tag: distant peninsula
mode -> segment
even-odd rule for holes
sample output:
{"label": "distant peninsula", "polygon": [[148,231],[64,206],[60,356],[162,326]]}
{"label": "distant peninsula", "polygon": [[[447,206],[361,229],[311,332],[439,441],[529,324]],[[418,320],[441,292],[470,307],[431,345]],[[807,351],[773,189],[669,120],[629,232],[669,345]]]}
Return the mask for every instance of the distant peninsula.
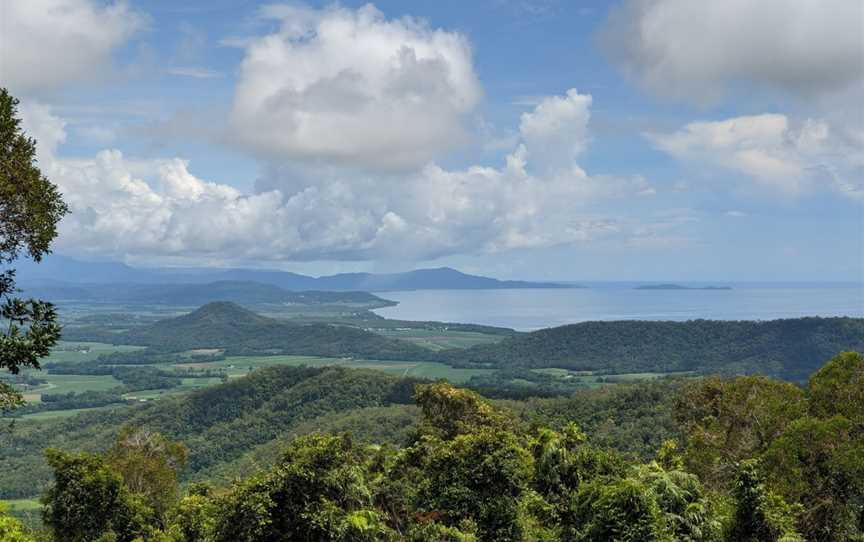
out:
{"label": "distant peninsula", "polygon": [[640,290],[731,290],[731,286],[685,286],[677,284],[657,284],[655,285],[644,285],[636,286],[635,289]]}

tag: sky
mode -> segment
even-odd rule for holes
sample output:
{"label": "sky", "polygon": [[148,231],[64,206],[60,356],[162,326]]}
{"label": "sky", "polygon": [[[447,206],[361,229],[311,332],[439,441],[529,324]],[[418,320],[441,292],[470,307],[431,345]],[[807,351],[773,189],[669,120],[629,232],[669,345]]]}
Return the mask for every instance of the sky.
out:
{"label": "sky", "polygon": [[138,266],[263,267],[315,274],[351,271],[393,271],[442,266],[504,278],[571,280],[751,280],[864,281],[864,3],[859,0],[623,0],[614,2],[562,0],[473,0],[275,3],[246,0],[173,1],[0,0],[0,83],[18,98],[25,131],[37,139],[39,167],[59,188],[72,211],[61,223],[55,251],[84,260],[119,261]]}

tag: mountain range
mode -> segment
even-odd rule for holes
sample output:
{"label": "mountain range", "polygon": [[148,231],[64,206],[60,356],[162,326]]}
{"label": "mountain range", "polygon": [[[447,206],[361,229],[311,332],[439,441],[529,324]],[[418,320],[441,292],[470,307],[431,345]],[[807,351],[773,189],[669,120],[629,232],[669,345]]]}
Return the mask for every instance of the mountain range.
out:
{"label": "mountain range", "polygon": [[195,284],[221,282],[255,282],[295,291],[384,291],[438,289],[501,289],[524,288],[572,288],[577,286],[570,284],[505,280],[467,274],[448,267],[415,270],[406,272],[381,274],[369,273],[344,273],[317,277],[285,271],[231,268],[137,268],[115,262],[86,262],[60,255],[51,255],[38,264],[28,261],[15,262],[19,284],[26,286],[101,284]]}

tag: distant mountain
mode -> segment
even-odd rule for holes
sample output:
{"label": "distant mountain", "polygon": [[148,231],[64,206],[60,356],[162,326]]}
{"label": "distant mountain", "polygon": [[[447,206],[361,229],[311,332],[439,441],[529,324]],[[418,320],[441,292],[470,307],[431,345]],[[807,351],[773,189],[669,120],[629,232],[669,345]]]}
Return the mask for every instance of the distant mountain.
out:
{"label": "distant mountain", "polygon": [[25,261],[15,263],[20,284],[27,286],[45,286],[54,283],[75,284],[98,283],[125,284],[163,284],[229,282],[255,282],[275,286],[289,290],[348,291],[380,291],[438,289],[500,289],[523,288],[573,288],[579,286],[571,284],[503,280],[468,274],[446,267],[385,274],[361,273],[346,273],[319,277],[315,277],[289,272],[272,270],[195,268],[177,269],[165,268],[143,269],[112,262],[83,262],[60,255],[50,255],[41,264]]}
{"label": "distant mountain", "polygon": [[394,360],[426,359],[432,356],[429,350],[404,341],[390,339],[378,334],[354,327],[317,323],[309,324],[265,317],[231,302],[214,302],[203,306],[191,313],[118,332],[99,327],[69,327],[64,330],[64,340],[92,341],[145,346],[155,350],[174,352],[205,348],[222,348],[230,355],[286,354],[331,357],[354,357],[371,359]]}
{"label": "distant mountain", "polygon": [[245,304],[347,305],[369,308],[391,306],[395,303],[366,292],[300,291],[289,291],[274,285],[247,281],[217,281],[208,283],[176,284],[74,284],[53,282],[33,283],[23,288],[24,295],[58,301],[77,301],[134,304],[159,304],[185,306],[197,306],[216,301],[228,301]]}
{"label": "distant mountain", "polygon": [[441,352],[441,361],[462,366],[540,368],[560,368],[597,371],[601,373],[675,372],[690,371],[701,373],[765,374],[792,380],[803,380],[840,351],[864,351],[864,318],[817,318],[813,317],[766,321],[722,321],[696,320],[683,322],[645,321],[585,322],[516,335],[494,344]]}

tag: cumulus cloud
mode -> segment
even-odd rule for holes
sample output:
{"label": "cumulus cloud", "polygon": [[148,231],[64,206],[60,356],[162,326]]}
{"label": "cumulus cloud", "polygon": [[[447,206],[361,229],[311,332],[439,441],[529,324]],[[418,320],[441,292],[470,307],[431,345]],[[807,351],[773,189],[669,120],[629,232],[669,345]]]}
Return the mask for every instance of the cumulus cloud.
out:
{"label": "cumulus cloud", "polygon": [[557,169],[572,164],[576,158],[588,145],[588,123],[590,116],[591,95],[579,95],[576,89],[570,89],[565,96],[555,96],[541,99],[533,111],[521,115],[520,132],[526,145],[532,149],[533,158],[544,165]]}
{"label": "cumulus cloud", "polygon": [[108,63],[112,51],[145,25],[147,18],[129,8],[123,1],[104,3],[89,0],[29,0],[25,1],[4,1],[0,12],[0,81],[14,93],[26,94],[53,89],[68,82],[82,80],[94,75]]}
{"label": "cumulus cloud", "polygon": [[808,95],[842,90],[861,81],[864,76],[864,3],[858,0],[727,0],[720,2],[685,0],[627,0],[620,9],[613,11],[600,36],[601,43],[609,54],[626,72],[657,93],[698,102],[717,98],[732,85],[756,85]]}
{"label": "cumulus cloud", "polygon": [[238,141],[266,158],[318,161],[377,169],[404,169],[424,165],[438,153],[464,138],[463,123],[483,94],[474,71],[470,46],[461,34],[428,28],[424,22],[408,17],[390,20],[369,4],[357,10],[335,7],[322,10],[288,6],[269,6],[262,11],[262,17],[279,21],[279,29],[274,33],[244,41],[245,53],[233,103],[232,120]]}
{"label": "cumulus cloud", "polygon": [[[179,159],[132,160],[117,150],[105,150],[89,158],[61,158],[57,147],[65,139],[65,125],[47,107],[29,104],[22,108],[26,129],[39,139],[40,166],[59,186],[73,212],[62,222],[58,248],[70,252],[88,252],[117,257],[133,253],[141,257],[223,258],[237,260],[355,260],[391,258],[424,260],[448,255],[587,242],[600,239],[627,238],[639,225],[632,220],[599,214],[591,205],[605,200],[650,195],[650,187],[644,178],[588,175],[572,158],[587,142],[590,97],[572,91],[561,97],[545,99],[524,118],[519,142],[500,167],[475,166],[451,171],[432,163],[408,173],[388,175],[319,168],[302,177],[295,170],[276,169],[249,195],[227,185],[209,182],[194,176],[187,161]],[[548,158],[545,143],[554,140],[570,159]]]}
{"label": "cumulus cloud", "polygon": [[783,114],[764,114],[762,115],[737,117],[720,121],[690,123],[676,132],[663,134],[647,134],[657,148],[679,159],[739,171],[766,186],[791,196],[822,188],[830,189],[850,197],[861,198],[864,194],[864,163],[862,152],[834,133],[826,121],[809,119],[795,125]]}

